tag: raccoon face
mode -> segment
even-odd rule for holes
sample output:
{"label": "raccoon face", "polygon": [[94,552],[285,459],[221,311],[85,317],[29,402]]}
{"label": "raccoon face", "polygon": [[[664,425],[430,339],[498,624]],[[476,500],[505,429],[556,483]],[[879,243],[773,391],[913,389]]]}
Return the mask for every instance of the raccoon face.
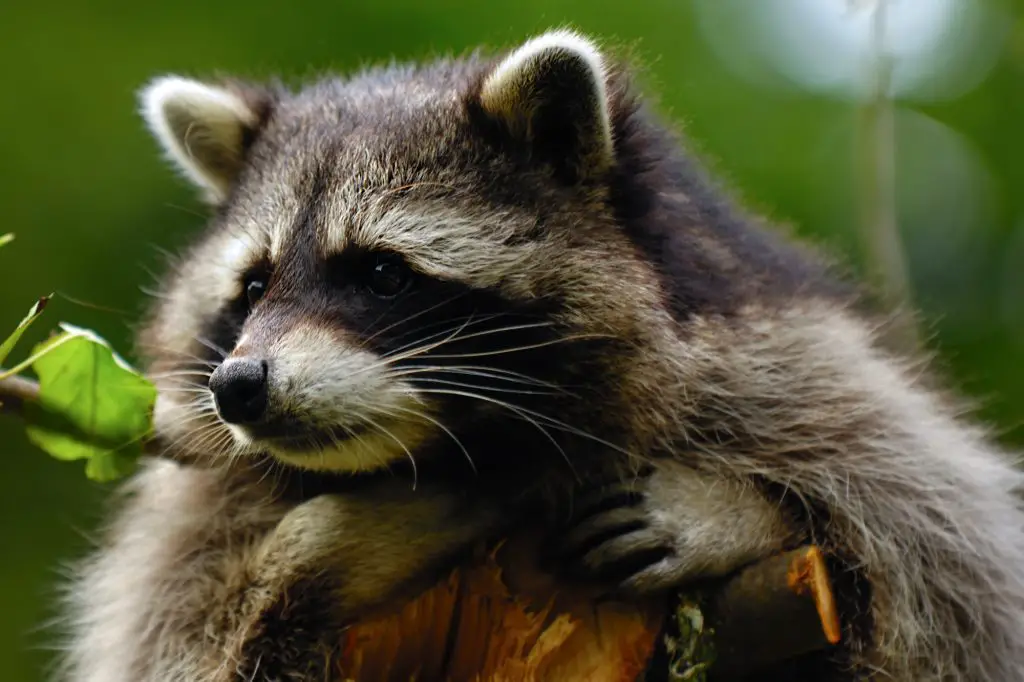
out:
{"label": "raccoon face", "polygon": [[534,38],[498,62],[471,59],[364,73],[349,80],[318,82],[297,93],[233,83],[213,85],[168,76],[142,91],[144,115],[167,154],[217,209],[212,227],[170,277],[141,344],[159,388],[157,430],[183,447],[218,455],[265,453],[297,467],[349,472],[382,468],[432,449],[458,453],[469,462],[488,454],[466,447],[478,436],[493,443],[505,424],[538,431],[554,452],[565,432],[586,431],[587,406],[599,398],[606,411],[618,392],[615,367],[629,365],[629,344],[622,342],[638,324],[637,311],[657,307],[655,288],[621,235],[608,204],[606,176],[615,161],[604,62],[592,43],[565,31]]}

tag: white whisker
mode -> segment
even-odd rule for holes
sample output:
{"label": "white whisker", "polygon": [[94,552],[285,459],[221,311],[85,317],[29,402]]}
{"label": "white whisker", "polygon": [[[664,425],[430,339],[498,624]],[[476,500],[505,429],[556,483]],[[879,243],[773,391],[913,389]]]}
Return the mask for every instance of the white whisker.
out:
{"label": "white whisker", "polygon": [[219,354],[221,358],[226,358],[229,353],[218,345],[209,340],[204,337],[198,335],[193,337],[200,344],[212,351]]}
{"label": "white whisker", "polygon": [[[551,391],[535,391],[507,388],[506,389],[480,386],[468,383],[435,378],[433,377],[418,377],[415,381],[417,386],[421,383],[428,383],[453,386],[497,393],[505,393],[517,395],[535,395],[552,396],[557,394]],[[396,378],[402,376],[398,373],[392,374],[388,373],[390,377]]]}
{"label": "white whisker", "polygon": [[[468,451],[463,444],[452,431],[439,421],[420,411],[410,409],[396,406],[393,406],[392,409],[409,414],[417,418],[425,420],[433,424],[446,433],[462,452],[475,474],[477,471],[476,467]],[[386,413],[389,411],[378,408],[378,410]]]}
{"label": "white whisker", "polygon": [[466,295],[466,292],[461,292],[449,298],[424,309],[420,310],[415,313],[389,325],[375,332],[365,339],[363,343],[368,343],[380,335],[397,326],[404,324],[454,301],[461,297]]}
{"label": "white whisker", "polygon": [[531,417],[531,414],[545,419],[549,421],[555,421],[533,412],[507,402],[474,393],[449,389],[416,389],[422,392],[440,394],[455,395],[478,400],[496,405],[512,412],[538,429],[552,444],[560,453],[574,475],[579,476],[566,452],[553,436],[535,419]]}
{"label": "white whisker", "polygon": [[187,395],[191,394],[204,395],[209,395],[209,389],[204,387],[183,385],[184,386],[168,386],[163,388],[161,392],[172,394],[183,394]]}
{"label": "white whisker", "polygon": [[451,374],[465,376],[473,376],[516,384],[541,387],[551,389],[550,394],[558,393],[578,397],[579,396],[555,384],[512,372],[500,373],[489,368],[481,366],[454,365],[450,366],[438,365],[425,365],[417,364],[412,366],[402,366],[389,371],[388,376],[398,378],[423,374]]}
{"label": "white whisker", "polygon": [[632,453],[619,446],[551,417],[529,409],[490,397],[464,391],[448,389],[417,388],[416,390],[424,393],[445,394],[479,399],[527,414],[544,421],[548,426],[585,438],[610,448],[625,455],[632,457]]}
{"label": "white whisker", "polygon": [[199,376],[200,377],[209,377],[212,372],[210,371],[194,370],[175,370],[166,372],[150,374],[146,375],[148,379],[153,380],[171,379],[179,377]]}
{"label": "white whisker", "polygon": [[599,334],[578,334],[549,340],[532,344],[528,344],[520,346],[508,347],[494,350],[465,353],[449,354],[432,354],[428,357],[439,359],[454,359],[476,357],[483,357],[507,354],[526,350],[530,350],[588,338],[611,338],[607,335]]}
{"label": "white whisker", "polygon": [[[458,316],[444,319],[436,320],[413,329],[407,330],[396,336],[391,339],[394,342],[407,337],[417,334],[424,334],[429,330],[444,325],[451,329],[453,325],[470,327],[479,325],[492,320],[507,316],[507,314],[499,313],[483,315],[479,315],[474,313],[464,316]],[[446,333],[445,330],[432,332],[426,336],[421,337],[421,340]]]}
{"label": "white whisker", "polygon": [[403,450],[406,454],[411,464],[413,473],[413,490],[416,489],[418,482],[418,474],[416,462],[411,452],[406,445],[391,432],[375,421],[364,415],[360,415],[360,419],[377,429],[397,443]]}

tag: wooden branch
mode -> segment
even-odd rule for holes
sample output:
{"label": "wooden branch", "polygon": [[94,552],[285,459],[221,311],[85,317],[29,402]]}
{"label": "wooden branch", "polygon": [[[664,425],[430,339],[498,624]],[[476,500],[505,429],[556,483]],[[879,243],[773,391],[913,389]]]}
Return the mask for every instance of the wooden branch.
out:
{"label": "wooden branch", "polygon": [[[738,679],[808,652],[823,649],[839,642],[839,625],[824,559],[817,547],[805,547],[756,563],[721,581],[668,603],[661,601],[615,602],[581,588],[561,586],[539,573],[531,564],[532,544],[510,541],[506,548],[456,569],[449,578],[391,612],[379,614],[350,626],[343,641],[334,680],[408,679],[417,675],[423,679],[516,682],[634,682],[647,671],[653,679],[675,682],[721,682]],[[665,656],[656,650],[663,640]]]}
{"label": "wooden branch", "polygon": [[672,680],[697,680],[700,672],[706,672],[708,681],[738,679],[791,658],[837,644],[840,639],[840,624],[824,556],[816,546],[805,546],[744,568],[717,587],[694,595],[683,595],[676,607],[674,615],[676,633],[666,635]]}

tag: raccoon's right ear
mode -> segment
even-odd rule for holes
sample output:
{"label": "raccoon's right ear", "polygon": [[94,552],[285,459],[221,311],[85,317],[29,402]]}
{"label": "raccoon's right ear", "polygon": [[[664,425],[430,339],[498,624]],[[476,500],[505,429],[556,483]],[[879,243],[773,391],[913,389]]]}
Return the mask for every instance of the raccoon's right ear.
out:
{"label": "raccoon's right ear", "polygon": [[238,83],[211,84],[171,75],[153,80],[139,92],[142,116],[168,157],[185,176],[202,190],[207,201],[214,204],[223,201],[241,169],[246,152],[265,121],[272,105],[272,97],[268,91]]}
{"label": "raccoon's right ear", "polygon": [[614,163],[614,148],[606,83],[607,74],[604,56],[593,41],[571,30],[561,29],[551,31],[529,40],[508,55],[485,77],[469,103],[471,112],[479,112],[500,137],[534,160],[552,167],[558,176],[572,183],[599,177]]}

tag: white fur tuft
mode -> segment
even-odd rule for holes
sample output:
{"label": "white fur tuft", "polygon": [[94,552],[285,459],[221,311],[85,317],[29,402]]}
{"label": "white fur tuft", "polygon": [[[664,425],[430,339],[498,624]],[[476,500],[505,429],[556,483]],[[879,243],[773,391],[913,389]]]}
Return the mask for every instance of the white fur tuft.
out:
{"label": "white fur tuft", "polygon": [[503,60],[485,82],[484,89],[501,88],[501,84],[513,79],[539,57],[552,51],[561,51],[580,56],[593,72],[597,84],[603,91],[605,72],[604,59],[596,43],[590,39],[570,29],[557,29],[540,35],[528,40]]}
{"label": "white fur tuft", "polygon": [[208,200],[216,202],[223,198],[233,178],[230,171],[232,163],[237,163],[241,149],[244,130],[257,124],[257,116],[241,97],[227,89],[174,75],[157,78],[139,92],[141,112],[149,128],[160,143],[169,159],[183,172],[188,179],[206,193]]}
{"label": "white fur tuft", "polygon": [[592,74],[592,83],[597,101],[603,103],[598,112],[601,130],[599,135],[606,146],[605,151],[610,158],[613,151],[610,118],[605,104],[607,100],[605,83],[606,77],[605,61],[596,42],[571,29],[558,29],[547,32],[528,40],[504,59],[484,82],[481,92],[485,107],[490,103],[497,103],[498,108],[506,106],[530,74],[551,55],[559,53],[568,54],[580,58]]}

